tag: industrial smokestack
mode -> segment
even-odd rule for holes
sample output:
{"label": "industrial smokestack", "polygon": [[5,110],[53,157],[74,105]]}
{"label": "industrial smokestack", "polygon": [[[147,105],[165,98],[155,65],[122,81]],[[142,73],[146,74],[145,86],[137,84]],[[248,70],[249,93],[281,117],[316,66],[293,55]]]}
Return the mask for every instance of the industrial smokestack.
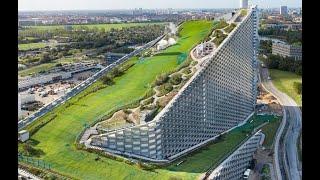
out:
{"label": "industrial smokestack", "polygon": [[247,9],[248,7],[248,0],[240,0],[240,8],[243,8]]}

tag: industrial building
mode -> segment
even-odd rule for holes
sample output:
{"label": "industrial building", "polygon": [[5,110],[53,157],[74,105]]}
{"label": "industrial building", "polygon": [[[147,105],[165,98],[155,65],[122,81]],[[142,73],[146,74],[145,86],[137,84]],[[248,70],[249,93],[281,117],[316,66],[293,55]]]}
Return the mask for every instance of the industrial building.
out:
{"label": "industrial building", "polygon": [[203,64],[165,107],[162,111],[157,114],[153,120],[144,124],[138,125],[132,127],[119,129],[92,137],[90,145],[102,147],[109,152],[131,157],[134,157],[156,162],[171,160],[191,151],[209,141],[214,139],[223,133],[241,124],[253,113],[256,102],[257,90],[257,62],[256,58],[257,50],[257,8],[255,6],[248,9],[248,13],[215,51],[205,59]]}
{"label": "industrial building", "polygon": [[57,73],[51,73],[46,75],[42,75],[34,77],[30,77],[19,80],[18,85],[18,89],[20,90],[25,89],[38,84],[44,84],[56,81],[57,80],[67,79],[72,77],[71,72],[61,72]]}
{"label": "industrial building", "polygon": [[42,84],[51,83],[60,80],[68,79],[72,77],[73,74],[78,73],[85,71],[87,71],[93,69],[102,69],[103,67],[102,65],[91,62],[81,62],[83,63],[79,63],[67,64],[60,67],[57,67],[49,71],[49,73],[43,75],[39,75],[32,77],[24,77],[19,79],[18,84],[18,89],[21,90],[31,87],[35,85]]}
{"label": "industrial building", "polygon": [[300,46],[295,45],[291,45],[281,42],[273,42],[272,45],[272,54],[277,55],[279,55],[283,57],[292,57],[296,60],[301,60],[302,58],[302,47]]}

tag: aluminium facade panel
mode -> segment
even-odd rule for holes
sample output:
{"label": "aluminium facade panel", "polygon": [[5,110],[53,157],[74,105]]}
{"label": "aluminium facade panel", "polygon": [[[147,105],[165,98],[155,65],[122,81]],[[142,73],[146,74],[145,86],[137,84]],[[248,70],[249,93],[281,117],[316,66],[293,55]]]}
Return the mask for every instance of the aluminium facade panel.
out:
{"label": "aluminium facade panel", "polygon": [[216,136],[242,123],[254,110],[256,99],[256,56],[256,13],[256,9],[248,9],[248,15],[237,26],[218,48],[213,56],[207,59],[207,63],[198,70],[179,92],[159,114],[151,122],[133,127],[127,128],[104,134],[92,138],[92,145],[103,146],[104,148],[121,153],[128,153],[148,158],[160,160],[167,159],[198,144]]}

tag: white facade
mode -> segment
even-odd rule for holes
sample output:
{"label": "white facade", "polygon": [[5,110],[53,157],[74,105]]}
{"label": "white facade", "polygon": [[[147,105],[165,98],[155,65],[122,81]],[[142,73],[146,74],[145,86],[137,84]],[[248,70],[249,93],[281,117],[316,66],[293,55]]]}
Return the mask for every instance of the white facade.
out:
{"label": "white facade", "polygon": [[300,46],[296,46],[283,43],[279,42],[273,42],[272,45],[272,54],[277,55],[279,55],[283,57],[292,57],[296,60],[301,60],[302,58],[302,47]]}
{"label": "white facade", "polygon": [[256,60],[257,30],[257,19],[256,8],[248,9],[248,14],[236,27],[216,50],[215,52],[206,59],[201,67],[178,92],[178,93],[153,120],[145,124],[122,129],[92,137],[92,141],[91,145],[105,148],[107,151],[119,154],[133,155],[156,160],[164,160],[169,159],[182,152],[187,152],[201,143],[222,133],[227,131],[243,122],[254,110],[257,93],[257,64]]}
{"label": "white facade", "polygon": [[242,8],[247,9],[248,7],[248,0],[240,0],[240,8]]}

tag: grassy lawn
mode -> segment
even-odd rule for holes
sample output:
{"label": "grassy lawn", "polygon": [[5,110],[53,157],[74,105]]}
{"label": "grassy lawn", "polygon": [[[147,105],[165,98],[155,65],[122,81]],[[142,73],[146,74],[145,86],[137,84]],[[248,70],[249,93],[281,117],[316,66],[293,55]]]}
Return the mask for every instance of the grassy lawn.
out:
{"label": "grassy lawn", "polygon": [[[121,29],[126,27],[141,26],[157,24],[166,24],[166,22],[160,22],[158,23],[128,23],[110,24],[92,24],[76,25],[72,25],[72,27],[76,29],[84,26],[90,28],[97,28],[99,29],[104,28],[106,32],[113,28],[116,29]],[[34,29],[47,30],[63,29],[64,27],[63,25],[59,25],[47,26],[43,25],[45,26],[27,26]]]}
{"label": "grassy lawn", "polygon": [[300,95],[294,90],[293,86],[294,82],[302,82],[302,77],[293,73],[285,71],[271,69],[269,70],[272,80],[273,84],[275,85],[277,89],[285,93],[292,98],[300,106],[302,106],[302,95]]}
{"label": "grassy lawn", "polygon": [[[45,121],[55,115],[55,119],[51,121],[30,137],[36,142],[34,148],[42,150],[45,154],[39,158],[51,164],[53,170],[78,179],[104,179],[108,177],[111,179],[168,179],[173,175],[184,177],[190,177],[186,179],[193,179],[198,173],[180,172],[174,172],[164,169],[156,170],[156,172],[144,171],[139,169],[135,166],[133,166],[106,158],[102,158],[98,161],[94,161],[97,155],[95,154],[77,150],[74,145],[76,138],[83,129],[85,123],[89,124],[100,118],[109,112],[115,107],[127,104],[142,97],[148,91],[150,82],[151,84],[157,75],[162,73],[171,71],[178,66],[178,56],[182,53],[188,53],[192,47],[205,37],[210,31],[212,25],[212,21],[191,21],[184,24],[180,34],[181,36],[177,44],[164,50],[162,54],[142,60],[135,58],[130,59],[136,63],[123,75],[115,79],[115,84],[90,94],[81,99],[77,98],[94,86],[100,85],[100,80],[68,102],[73,102],[71,105],[63,104],[46,115],[38,119],[35,124]],[[32,128],[33,124],[27,128]]]}
{"label": "grassy lawn", "polygon": [[43,48],[48,45],[45,43],[39,42],[41,43],[35,43],[21,44],[18,45],[19,50],[27,50],[41,48]]}
{"label": "grassy lawn", "polygon": [[263,146],[267,148],[271,148],[272,145],[278,128],[281,122],[281,118],[283,117],[279,117],[277,118],[276,118],[271,121],[266,125],[262,128],[262,131],[265,135],[265,139],[263,143]]}
{"label": "grassy lawn", "polygon": [[31,67],[30,68],[19,71],[18,70],[18,75],[23,76],[28,76],[26,75],[38,73],[42,71],[46,71],[52,68],[58,63],[54,62],[51,62],[53,63],[46,63]]}

